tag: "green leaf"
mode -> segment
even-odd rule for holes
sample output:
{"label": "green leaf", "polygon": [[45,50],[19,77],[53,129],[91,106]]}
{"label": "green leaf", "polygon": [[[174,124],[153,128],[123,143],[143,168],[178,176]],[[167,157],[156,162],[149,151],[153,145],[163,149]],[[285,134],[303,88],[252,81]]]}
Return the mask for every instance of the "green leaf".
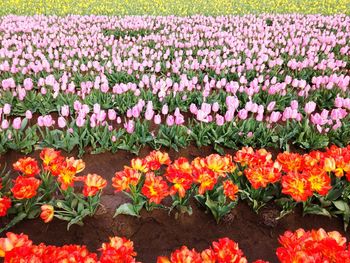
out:
{"label": "green leaf", "polygon": [[116,209],[114,216],[115,217],[121,214],[125,215],[129,215],[139,217],[139,212],[141,209],[139,210],[138,208],[134,209],[136,208],[130,203],[126,203],[121,205]]}
{"label": "green leaf", "polygon": [[29,219],[33,219],[39,216],[40,212],[41,212],[41,208],[40,207],[36,207],[30,211],[27,217]]}
{"label": "green leaf", "polygon": [[303,209],[303,214],[310,214],[321,215],[326,216],[330,218],[332,217],[329,211],[328,210],[317,205],[311,205],[313,206],[308,206]]}
{"label": "green leaf", "polygon": [[27,214],[23,212],[21,213],[20,213],[10,221],[11,222],[7,224],[4,228],[0,229],[0,233],[1,233],[7,230],[15,225],[27,217]]}
{"label": "green leaf", "polygon": [[71,208],[74,209],[76,208],[79,202],[80,201],[76,198],[74,198],[71,203]]}
{"label": "green leaf", "polygon": [[346,214],[350,215],[350,210],[349,206],[346,202],[342,200],[337,200],[339,201],[333,201],[333,203],[337,209],[341,211],[345,214]]}
{"label": "green leaf", "polygon": [[341,181],[341,183],[337,183],[329,192],[326,197],[327,200],[334,201],[339,198],[342,194],[344,190],[344,185]]}

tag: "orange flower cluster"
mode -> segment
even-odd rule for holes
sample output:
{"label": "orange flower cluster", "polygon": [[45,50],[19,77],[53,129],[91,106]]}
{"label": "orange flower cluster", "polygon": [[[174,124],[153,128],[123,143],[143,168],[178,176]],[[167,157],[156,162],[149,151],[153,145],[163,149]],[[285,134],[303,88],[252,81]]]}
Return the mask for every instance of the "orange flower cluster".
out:
{"label": "orange flower cluster", "polygon": [[[203,158],[196,158],[191,162],[182,156],[173,162],[169,158],[168,154],[157,151],[153,151],[143,159],[139,158],[131,159],[131,166],[125,166],[123,171],[116,172],[113,180],[113,186],[117,192],[122,191],[130,192],[130,187],[136,187],[144,176],[145,180],[141,190],[142,194],[150,200],[148,201],[158,204],[166,197],[170,195],[178,195],[180,199],[185,197],[188,190],[195,184],[199,185],[198,193],[202,195],[207,191],[212,190],[219,181],[219,178],[225,178],[226,174],[234,171],[236,167],[232,160],[232,155],[221,156],[217,154],[213,154]],[[230,184],[226,184],[226,193],[231,199],[235,199],[235,196],[238,191],[237,186]],[[161,172],[162,167],[165,167],[165,171],[164,176],[155,176]]]}
{"label": "orange flower cluster", "polygon": [[282,166],[277,162],[272,160],[272,155],[264,149],[254,151],[251,147],[244,147],[243,149],[237,152],[234,158],[236,162],[241,164],[244,168],[244,174],[254,189],[265,188],[270,184],[276,183],[280,180],[281,176],[281,172]]}
{"label": "orange flower cluster", "polygon": [[169,165],[166,172],[166,177],[169,182],[173,184],[171,187],[170,191],[171,195],[175,195],[177,192],[180,198],[181,198],[185,197],[186,193],[186,191],[190,189],[193,183],[192,168],[191,164],[190,163],[186,158],[182,157],[178,158],[180,159],[175,160],[173,164]]}
{"label": "orange flower cluster", "polygon": [[346,238],[342,237],[339,232],[333,231],[328,233],[323,229],[308,231],[301,229],[299,229],[294,232],[287,231],[279,238],[279,242],[283,246],[278,248],[276,253],[280,261],[285,263],[304,262],[326,262],[341,263],[350,262],[350,250],[346,243]]}
{"label": "orange flower cluster", "polygon": [[166,257],[158,257],[157,263],[185,263],[189,262],[194,263],[225,263],[229,262],[236,263],[246,263],[247,261],[242,251],[239,249],[238,244],[228,238],[221,238],[217,242],[213,242],[211,247],[202,251],[201,254],[194,249],[190,250],[185,246],[183,246],[179,249],[175,251],[171,254],[170,258]]}
{"label": "orange flower cluster", "polygon": [[112,179],[112,186],[115,188],[116,192],[123,191],[130,191],[130,187],[132,186],[136,186],[138,184],[142,174],[137,170],[127,166],[125,166],[123,171],[117,172],[116,172],[114,177]]}
{"label": "orange flower cluster", "polygon": [[[50,222],[53,218],[55,213],[54,206],[60,204],[55,201],[62,197],[56,193],[65,191],[74,186],[74,182],[78,181],[83,182],[84,186],[80,196],[93,199],[88,202],[82,201],[84,205],[88,205],[90,210],[90,214],[94,213],[95,207],[99,205],[101,190],[106,187],[107,181],[97,174],[88,174],[85,176],[75,176],[85,168],[85,164],[81,159],[67,158],[62,156],[60,152],[50,148],[46,148],[41,151],[40,156],[45,171],[41,172],[37,161],[32,157],[21,158],[13,164],[14,170],[19,171],[20,175],[15,178],[12,184],[7,181],[7,178],[0,178],[0,217],[7,215],[12,203],[14,203],[11,213],[15,214],[20,213],[24,210],[27,217],[41,206],[41,212],[40,216],[45,223]],[[66,198],[69,194],[70,197],[76,194],[73,188],[62,194],[66,195],[64,201],[77,200],[80,202],[81,198]],[[75,216],[74,212],[69,216],[65,213],[64,217],[61,216],[62,210],[56,209],[56,217],[66,220],[71,219]],[[79,205],[76,201],[72,207]],[[5,183],[3,187],[2,183],[3,179]],[[30,203],[26,199],[31,199]],[[48,204],[42,204],[43,201]],[[36,178],[37,174],[40,179]],[[68,203],[68,206],[72,205]]]}
{"label": "orange flower cluster", "polygon": [[325,151],[324,170],[327,172],[332,172],[334,173],[336,177],[340,178],[344,176],[346,176],[348,181],[350,181],[350,145],[348,145],[348,146],[344,148],[340,148],[335,146],[332,146]]}
{"label": "orange flower cluster", "polygon": [[75,245],[65,245],[61,247],[53,246],[48,246],[44,244],[33,245],[31,240],[26,235],[22,234],[19,235],[8,232],[6,238],[0,238],[0,257],[4,257],[4,263],[19,263],[30,262],[37,263],[41,262],[50,263],[62,262],[97,263],[113,263],[117,262],[130,263],[136,263],[135,259],[136,253],[133,248],[133,243],[128,239],[116,237],[110,238],[110,242],[102,244],[101,251],[101,256],[99,260],[96,253],[91,253],[85,246]]}
{"label": "orange flower cluster", "polygon": [[[5,238],[0,238],[0,257],[4,257],[4,263],[44,262],[48,263],[59,262],[111,263],[136,263],[136,258],[137,254],[134,250],[133,242],[125,238],[116,237],[112,237],[108,243],[103,243],[100,249],[101,254],[99,259],[95,253],[89,252],[85,246],[73,245],[66,245],[61,247],[51,246],[46,246],[45,244],[33,245],[32,241],[24,234],[16,234],[8,232]],[[338,231],[328,232],[322,229],[307,231],[303,229],[299,229],[294,232],[287,231],[278,239],[281,245],[276,252],[279,261],[285,263],[297,263],[295,262],[312,263],[325,262],[332,263],[345,263],[350,262],[350,244],[347,244],[347,240]],[[246,263],[247,260],[237,243],[226,237],[213,242],[210,247],[200,252],[183,246],[171,253],[170,257],[162,256],[158,257],[157,263],[225,263],[229,262],[236,263]],[[261,260],[257,260],[253,263],[268,263],[268,261]]]}
{"label": "orange flower cluster", "polygon": [[272,159],[272,154],[264,149],[261,149],[254,151],[254,149],[250,147],[243,147],[241,150],[237,151],[234,157],[234,161],[244,167],[247,166],[256,166],[263,165],[270,162]]}
{"label": "orange flower cluster", "polygon": [[13,233],[9,232],[7,233],[6,234],[6,238],[0,238],[0,257],[5,257],[6,254],[15,248],[20,247],[30,246],[32,245],[32,241],[30,240],[29,239],[27,235],[21,234],[17,235]]}
{"label": "orange flower cluster", "polygon": [[61,190],[66,190],[70,187],[74,187],[74,182],[79,181],[84,182],[83,194],[87,197],[95,196],[99,191],[106,187],[107,181],[100,176],[96,174],[89,174],[85,176],[75,176],[79,173],[85,169],[85,163],[80,159],[75,159],[72,157],[66,158],[61,155],[60,151],[56,151],[51,148],[46,148],[41,151],[40,156],[43,162],[44,168],[45,170],[49,171],[52,175],[57,176],[57,180],[61,185]]}
{"label": "orange flower cluster", "polygon": [[282,178],[282,193],[288,194],[297,201],[305,201],[315,193],[323,196],[327,195],[332,187],[331,182],[331,175],[333,174],[339,178],[346,176],[349,181],[350,178],[348,172],[350,169],[350,147],[341,148],[332,145],[329,149],[328,147],[325,152],[317,151],[313,151],[308,154],[301,155],[296,153],[282,153],[277,156],[277,161],[282,165],[282,169],[285,175]]}
{"label": "orange flower cluster", "polygon": [[204,158],[197,157],[192,161],[193,173],[195,183],[199,184],[198,194],[203,195],[207,190],[212,190],[217,183],[220,177],[226,177],[226,173],[231,173],[235,171],[236,167],[232,160],[232,156],[228,155],[224,156],[221,156],[217,154],[212,154]]}
{"label": "orange flower cluster", "polygon": [[65,158],[61,155],[60,151],[56,151],[51,148],[46,148],[41,151],[40,156],[43,162],[44,169],[50,171],[52,175],[57,176],[58,183],[60,182],[62,190],[66,190],[74,185],[74,181],[76,181],[76,174],[82,171],[85,167],[85,163],[81,160],[77,160],[72,157],[70,158]]}

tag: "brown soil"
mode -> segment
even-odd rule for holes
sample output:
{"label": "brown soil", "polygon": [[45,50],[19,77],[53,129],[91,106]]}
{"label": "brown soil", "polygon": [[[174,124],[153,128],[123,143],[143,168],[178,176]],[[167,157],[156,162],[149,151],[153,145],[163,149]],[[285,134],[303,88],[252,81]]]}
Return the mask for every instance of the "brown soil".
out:
{"label": "brown soil", "polygon": [[[133,241],[138,255],[137,260],[146,263],[156,262],[157,256],[168,255],[174,250],[183,245],[200,250],[207,248],[213,240],[223,237],[228,237],[236,241],[247,257],[249,261],[261,259],[277,262],[275,251],[278,246],[278,236],[288,230],[295,230],[299,228],[309,229],[321,227],[329,231],[336,230],[350,239],[350,233],[344,232],[341,220],[327,218],[320,216],[307,216],[303,217],[298,209],[293,213],[278,221],[273,220],[278,212],[273,205],[269,205],[261,210],[258,216],[244,201],[240,203],[218,226],[211,215],[207,213],[195,203],[192,204],[193,210],[192,216],[182,215],[177,219],[163,210],[156,210],[150,213],[143,211],[140,218],[121,215],[113,219],[114,209],[127,200],[123,194],[114,194],[111,182],[102,196],[103,207],[95,217],[86,219],[84,226],[72,226],[70,231],[66,231],[66,222],[56,220],[48,224],[43,223],[40,219],[23,221],[11,229],[12,232],[28,234],[35,243],[43,242],[47,244],[58,245],[75,243],[87,245],[91,251],[96,251],[103,242],[107,242],[109,236],[125,236]],[[116,171],[120,170],[136,156],[126,152],[120,151],[116,154],[107,153],[96,155],[85,155],[83,158],[87,165],[85,173],[93,172],[102,175],[110,181]],[[169,151],[170,156],[174,159],[182,156],[192,159],[197,156],[205,156],[213,152],[210,147],[200,148],[190,147],[179,152]],[[23,155],[15,152],[9,152],[5,155],[0,157],[0,164],[6,163],[9,165]],[[140,154],[141,157],[146,156],[151,149],[143,149]],[[38,157],[38,151],[31,155]],[[0,221],[0,228],[5,222]]]}

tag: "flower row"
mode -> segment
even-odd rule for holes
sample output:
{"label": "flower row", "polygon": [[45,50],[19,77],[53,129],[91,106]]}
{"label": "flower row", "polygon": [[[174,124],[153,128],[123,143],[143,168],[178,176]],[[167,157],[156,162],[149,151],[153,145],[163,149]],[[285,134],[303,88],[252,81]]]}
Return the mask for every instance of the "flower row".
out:
{"label": "flower row", "polygon": [[[307,154],[302,154],[286,152],[278,154],[276,159],[272,159],[272,154],[264,149],[254,150],[249,147],[244,147],[233,156],[212,154],[206,157],[196,157],[192,162],[182,157],[171,162],[168,154],[154,151],[144,158],[138,158],[131,160],[130,166],[125,166],[124,170],[116,172],[112,180],[113,186],[117,192],[122,191],[131,198],[131,203],[125,203],[117,208],[116,215],[123,214],[138,216],[143,206],[148,210],[161,207],[191,214],[190,200],[192,197],[212,213],[217,222],[235,207],[239,199],[246,199],[256,212],[268,202],[273,201],[281,207],[280,218],[291,212],[297,204],[302,203],[304,214],[315,214],[329,216],[343,216],[345,229],[349,223],[349,198],[348,194],[350,187],[350,146],[343,148],[333,146],[323,151],[313,151]],[[164,200],[170,196],[171,202]]]}
{"label": "flower row", "polygon": [[224,148],[238,149],[243,146],[249,145],[255,148],[262,148],[269,147],[278,149],[289,150],[291,145],[308,150],[321,149],[330,145],[346,146],[350,139],[350,115],[346,115],[343,119],[340,108],[334,115],[340,117],[336,121],[324,122],[323,117],[327,119],[328,111],[323,111],[321,119],[323,125],[315,125],[308,119],[300,121],[292,119],[275,123],[260,122],[253,118],[249,118],[240,120],[235,118],[225,123],[202,123],[189,119],[185,120],[184,115],[178,112],[175,117],[167,118],[167,123],[155,125],[147,120],[131,119],[123,121],[120,117],[116,117],[115,112],[110,112],[112,120],[106,118],[106,112],[102,109],[98,114],[94,113],[90,116],[81,117],[65,117],[61,116],[57,119],[50,115],[40,116],[36,119],[17,117],[10,122],[6,119],[3,120],[0,136],[0,154],[4,154],[9,150],[14,150],[29,154],[34,148],[54,147],[69,152],[75,149],[79,151],[79,156],[83,155],[87,150],[91,153],[99,153],[109,151],[114,153],[119,150],[126,150],[137,154],[141,148],[147,145],[154,149],[158,149],[162,147],[176,149],[184,148],[192,144],[199,146],[213,146],[216,151],[222,154]]}
{"label": "flower row", "polygon": [[[112,185],[117,192],[124,192],[131,200],[117,207],[115,215],[123,214],[138,216],[143,208],[150,211],[156,208],[161,208],[178,213],[192,213],[190,201],[193,197],[202,206],[211,212],[217,222],[234,208],[239,200],[246,200],[256,212],[269,202],[275,202],[281,209],[278,219],[291,212],[298,204],[302,204],[303,214],[314,214],[332,217],[343,217],[345,229],[349,225],[350,157],[350,146],[343,148],[333,146],[323,151],[313,151],[307,154],[285,152],[278,154],[274,161],[272,154],[264,149],[256,150],[246,147],[236,152],[235,156],[212,154],[206,157],[198,157],[191,161],[183,157],[172,161],[167,153],[154,151],[144,158],[136,158],[131,160],[130,166],[125,166],[122,171],[117,171],[112,179]],[[40,169],[36,160],[30,157],[20,159],[12,165],[20,174],[12,183],[7,174],[1,178],[0,199],[0,216],[14,215],[13,219],[1,231],[6,230],[24,218],[34,218],[40,216],[46,222],[50,222],[54,217],[68,221],[68,228],[75,223],[82,224],[84,217],[94,215],[100,203],[101,192],[108,182],[100,176],[93,174],[78,176],[85,166],[82,160],[71,158],[64,158],[59,151],[47,148],[40,153],[43,164],[43,170]],[[74,186],[75,182],[83,182],[83,191],[77,191]]]}
{"label": "flower row", "polygon": [[[25,116],[28,121],[34,114],[41,113],[31,122],[42,127],[60,127],[55,133],[82,127],[126,127],[127,132],[132,132],[137,120],[149,121],[152,125],[177,126],[185,125],[192,130],[197,125],[210,123],[220,127],[247,121],[253,125],[245,134],[255,133],[257,126],[263,126],[274,131],[276,126],[284,129],[291,121],[311,132],[297,131],[294,136],[300,139],[305,148],[320,148],[328,144],[325,140],[346,144],[348,136],[333,138],[327,132],[343,134],[347,127],[350,104],[348,88],[350,79],[348,75],[350,18],[343,15],[328,16],[312,15],[263,15],[259,16],[193,17],[98,17],[76,16],[67,17],[41,16],[30,17],[8,16],[0,19],[4,34],[0,35],[0,113],[1,129],[6,131],[10,127],[18,130]],[[0,144],[4,148],[22,148],[15,142],[3,143],[13,137],[12,131]],[[293,136],[292,132],[284,136],[279,136],[273,143]],[[86,30],[87,23],[94,30]],[[298,143],[296,138],[289,143]]]}
{"label": "flower row", "polygon": [[[27,235],[8,232],[7,237],[0,239],[0,257],[4,257],[4,263],[13,262],[68,262],[113,263],[135,263],[137,254],[134,250],[133,242],[125,238],[115,237],[110,238],[109,243],[103,243],[100,249],[100,257],[98,258],[97,254],[89,252],[85,246],[75,245],[66,245],[61,247],[53,246],[48,246],[44,244],[34,245]],[[287,231],[279,237],[279,241],[281,246],[276,250],[276,254],[280,262],[286,263],[299,262],[321,262],[338,263],[349,262],[350,258],[350,250],[346,238],[336,231],[328,232],[322,229],[307,231],[303,229],[299,229],[294,232]],[[247,259],[236,242],[226,237],[213,242],[210,247],[200,252],[193,249],[183,246],[171,253],[170,257],[162,256],[158,257],[157,263],[224,263],[228,262],[239,263],[247,263]],[[257,260],[253,263],[268,263],[268,261],[261,260]]]}

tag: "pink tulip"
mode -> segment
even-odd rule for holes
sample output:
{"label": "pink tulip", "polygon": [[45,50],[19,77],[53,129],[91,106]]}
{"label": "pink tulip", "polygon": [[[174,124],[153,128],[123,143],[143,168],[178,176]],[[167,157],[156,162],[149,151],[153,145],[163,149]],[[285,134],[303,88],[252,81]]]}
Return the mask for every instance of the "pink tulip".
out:
{"label": "pink tulip", "polygon": [[339,108],[343,107],[343,98],[337,96],[335,99],[335,105],[334,103],[335,107]]}
{"label": "pink tulip", "polygon": [[28,78],[26,78],[23,83],[23,85],[25,89],[26,90],[28,91],[32,89],[33,87],[33,83],[32,79]]}
{"label": "pink tulip", "polygon": [[283,115],[279,112],[273,111],[270,116],[269,120],[271,123],[275,123],[279,121],[282,116]]}
{"label": "pink tulip", "polygon": [[21,125],[22,121],[20,117],[16,117],[13,121],[12,126],[15,130],[19,130],[21,127]]}
{"label": "pink tulip", "polygon": [[245,120],[248,116],[248,111],[245,109],[241,109],[240,111],[239,109],[238,116],[241,120]]}
{"label": "pink tulip", "polygon": [[93,111],[96,115],[97,114],[100,112],[101,108],[100,104],[97,104],[97,103],[93,105]]}
{"label": "pink tulip", "polygon": [[111,120],[111,121],[116,119],[117,115],[116,111],[113,109],[108,109],[108,119]]}
{"label": "pink tulip", "polygon": [[64,117],[68,117],[69,115],[69,106],[67,105],[63,105],[61,108],[61,115]]}
{"label": "pink tulip", "polygon": [[316,103],[312,101],[308,102],[305,105],[304,110],[306,114],[310,114],[315,111],[316,107]]}
{"label": "pink tulip", "polygon": [[269,112],[270,112],[274,110],[276,103],[276,101],[272,101],[268,104],[267,109]]}
{"label": "pink tulip", "polygon": [[292,110],[297,110],[298,108],[298,101],[296,100],[292,100],[291,102],[291,106]]}
{"label": "pink tulip", "polygon": [[9,123],[5,118],[3,121],[2,119],[1,127],[4,131],[5,130],[9,127]]}
{"label": "pink tulip", "polygon": [[173,116],[171,115],[169,115],[168,117],[167,115],[166,122],[168,126],[173,126],[175,121]]}
{"label": "pink tulip", "polygon": [[196,105],[192,103],[190,106],[190,111],[191,113],[196,115],[198,111],[197,106]]}
{"label": "pink tulip", "polygon": [[169,109],[167,104],[164,104],[162,107],[162,113],[163,115],[167,115],[169,111]]}
{"label": "pink tulip", "polygon": [[66,121],[64,117],[60,116],[58,119],[58,127],[62,129],[63,128],[66,126]]}
{"label": "pink tulip", "polygon": [[85,124],[85,119],[83,117],[79,116],[78,116],[76,120],[76,123],[77,127],[83,127]]}
{"label": "pink tulip", "polygon": [[214,102],[212,105],[212,111],[214,112],[218,112],[220,108],[219,103],[218,102]]}
{"label": "pink tulip", "polygon": [[161,116],[158,114],[157,113],[154,117],[154,122],[157,126],[158,125],[161,123]]}
{"label": "pink tulip", "polygon": [[225,114],[225,118],[226,122],[229,122],[233,120],[234,116],[234,110],[228,110]]}
{"label": "pink tulip", "polygon": [[124,125],[124,127],[129,134],[133,133],[135,128],[135,122],[132,120],[128,120]]}
{"label": "pink tulip", "polygon": [[218,114],[216,116],[216,123],[219,127],[220,126],[224,125],[225,120],[224,117]]}
{"label": "pink tulip", "polygon": [[175,124],[178,125],[182,125],[185,121],[183,116],[181,115],[179,115],[175,117]]}
{"label": "pink tulip", "polygon": [[11,105],[7,103],[5,103],[3,107],[3,113],[6,115],[10,114],[11,110]]}
{"label": "pink tulip", "polygon": [[25,117],[29,120],[32,119],[32,112],[29,110],[28,109],[25,113]]}

